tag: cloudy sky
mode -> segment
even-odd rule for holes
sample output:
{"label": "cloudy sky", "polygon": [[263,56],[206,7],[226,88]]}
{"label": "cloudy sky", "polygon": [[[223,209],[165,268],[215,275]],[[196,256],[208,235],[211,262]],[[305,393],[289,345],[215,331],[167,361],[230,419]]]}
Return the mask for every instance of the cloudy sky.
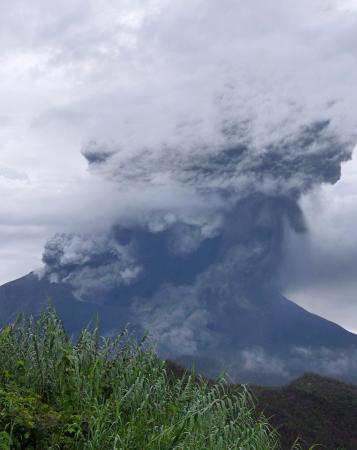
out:
{"label": "cloudy sky", "polygon": [[[0,192],[1,198],[0,233],[0,284],[10,281],[40,266],[44,243],[56,232],[88,232],[104,230],[130,209],[141,208],[150,200],[160,206],[184,201],[164,172],[153,169],[166,158],[166,150],[174,148],[188,159],[194,152],[220,148],[223,126],[228,129],[238,123],[246,139],[257,149],[281,142],[305,124],[324,119],[330,120],[336,136],[352,145],[356,142],[357,73],[357,0],[276,0],[269,2],[262,0],[104,0],[71,0],[53,4],[47,1],[0,0]],[[288,236],[286,240],[285,263],[281,278],[284,292],[306,308],[357,332],[357,157],[343,164],[341,180],[334,185],[317,186],[300,199],[310,233],[304,237]],[[131,164],[119,164],[123,171],[115,177],[129,178],[125,184],[119,185],[110,177],[89,171],[83,153],[90,154],[91,148],[115,149],[124,162],[129,159]],[[159,149],[149,160],[155,179],[155,201],[142,186],[130,186],[129,170],[142,148]]]}

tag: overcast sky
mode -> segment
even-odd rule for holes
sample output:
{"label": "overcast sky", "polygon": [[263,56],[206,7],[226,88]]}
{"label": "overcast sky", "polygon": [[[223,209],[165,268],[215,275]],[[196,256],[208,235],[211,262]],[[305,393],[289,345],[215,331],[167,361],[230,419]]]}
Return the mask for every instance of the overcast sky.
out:
{"label": "overcast sky", "polygon": [[[340,137],[351,140],[356,129],[357,85],[357,0],[272,0],[235,1],[231,0],[72,0],[53,3],[46,0],[0,0],[0,284],[25,274],[41,265],[41,255],[45,241],[56,232],[104,229],[128,207],[128,199],[109,181],[89,172],[80,150],[92,140],[123,145],[125,152],[134,152],[144,145],[154,146],[159,142],[177,146],[182,152],[190,151],[199,143],[220,145],[215,126],[223,117],[228,124],[233,116],[250,117],[254,144],[264,146],[307,121],[323,118],[325,109]],[[287,241],[284,289],[288,296],[306,308],[357,332],[357,154],[355,159],[343,165],[342,179],[335,185],[319,187],[300,200],[311,231],[300,241],[293,235]]]}

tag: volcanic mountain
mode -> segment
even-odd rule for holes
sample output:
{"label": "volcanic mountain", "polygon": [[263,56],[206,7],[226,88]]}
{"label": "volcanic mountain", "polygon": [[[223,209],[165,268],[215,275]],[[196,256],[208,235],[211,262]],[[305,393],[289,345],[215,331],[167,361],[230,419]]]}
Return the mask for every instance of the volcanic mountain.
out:
{"label": "volcanic mountain", "polygon": [[277,275],[284,262],[284,250],[287,236],[294,234],[306,236],[308,232],[299,201],[304,194],[322,183],[336,183],[341,177],[341,163],[352,156],[351,142],[338,133],[330,120],[319,120],[297,128],[294,133],[284,129],[285,134],[273,143],[256,145],[239,128],[234,133],[222,127],[220,144],[195,148],[158,146],[123,150],[121,146],[92,143],[81,150],[92,172],[113,184],[113,218],[104,231],[57,234],[47,241],[43,254],[43,268],[0,289],[0,324],[13,321],[20,312],[39,314],[50,298],[63,320],[68,331],[75,334],[92,319],[99,318],[103,335],[119,332],[128,322],[137,337],[148,331],[161,356],[172,359],[212,377],[226,371],[233,380],[266,383],[282,383],[307,371],[350,379],[357,379],[357,337],[338,326],[304,310],[281,295]]}
{"label": "volcanic mountain", "polygon": [[[136,227],[130,229],[117,225],[112,229],[110,238],[86,238],[75,235],[58,235],[47,244],[43,258],[46,265],[42,272],[33,273],[0,287],[0,311],[1,325],[14,321],[21,312],[38,315],[50,301],[58,312],[69,332],[75,337],[81,328],[98,318],[102,335],[120,332],[128,323],[135,335],[140,336],[148,331],[161,356],[173,359],[210,377],[215,377],[224,371],[235,381],[265,384],[282,384],[308,370],[353,381],[357,379],[357,336],[333,323],[306,311],[281,295],[274,283],[273,271],[280,259],[282,235],[287,222],[298,231],[303,229],[302,217],[294,202],[285,197],[254,195],[238,203],[225,217],[224,226],[219,234],[214,234],[193,248],[189,240],[197,231],[194,227],[176,223],[167,228],[154,231]],[[186,251],[177,251],[178,241]],[[136,268],[134,259],[141,262]]]}

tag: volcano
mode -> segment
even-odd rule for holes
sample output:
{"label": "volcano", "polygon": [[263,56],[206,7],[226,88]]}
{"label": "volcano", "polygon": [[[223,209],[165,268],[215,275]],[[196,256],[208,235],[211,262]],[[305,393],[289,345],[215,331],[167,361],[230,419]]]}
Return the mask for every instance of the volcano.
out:
{"label": "volcano", "polygon": [[[287,236],[295,235],[309,236],[299,201],[303,194],[323,183],[335,184],[341,177],[341,163],[351,156],[350,147],[336,137],[329,121],[319,121],[300,130],[297,135],[258,152],[242,144],[198,152],[188,158],[171,151],[164,152],[146,151],[134,158],[122,159],[121,150],[91,147],[82,151],[91,170],[112,180],[117,187],[118,202],[125,195],[124,186],[140,189],[139,195],[150,194],[145,203],[133,201],[127,211],[122,210],[104,231],[57,234],[47,241],[43,253],[43,268],[0,288],[0,315],[2,324],[13,321],[20,312],[38,315],[50,299],[72,335],[77,336],[83,326],[98,318],[103,335],[118,333],[129,323],[133,334],[139,337],[148,332],[161,357],[174,360],[209,377],[217,377],[223,372],[234,381],[264,384],[282,384],[308,371],[350,380],[357,380],[357,336],[330,322],[308,312],[287,299],[280,292],[278,273],[284,263],[284,252]],[[167,187],[155,185],[157,179],[170,180],[168,190],[170,202],[160,199]]]}
{"label": "volcano", "polygon": [[[100,294],[80,298],[71,282],[55,282],[32,273],[0,287],[0,311],[1,325],[15,321],[20,313],[39,315],[50,302],[62,318],[67,331],[76,338],[83,327],[99,319],[101,335],[109,335],[120,332],[127,324],[138,338],[147,330],[158,347],[159,354],[164,358],[170,358],[191,369],[210,377],[218,377],[224,370],[233,381],[271,385],[283,384],[309,370],[350,381],[357,381],[356,361],[357,351],[357,336],[337,325],[305,310],[284,297],[273,286],[262,283],[261,275],[252,278],[245,274],[250,282],[242,282],[237,275],[232,281],[231,275],[226,267],[224,277],[220,272],[222,267],[203,268],[203,262],[198,274],[193,274],[193,265],[189,266],[186,273],[175,274],[172,267],[166,267],[165,283],[161,288],[157,286],[161,269],[152,267],[148,279],[142,278],[134,285],[112,288]],[[177,293],[182,294],[181,303],[177,303]],[[213,250],[205,249],[204,256]],[[214,281],[219,276],[220,284]],[[227,255],[223,264],[227,266]]]}

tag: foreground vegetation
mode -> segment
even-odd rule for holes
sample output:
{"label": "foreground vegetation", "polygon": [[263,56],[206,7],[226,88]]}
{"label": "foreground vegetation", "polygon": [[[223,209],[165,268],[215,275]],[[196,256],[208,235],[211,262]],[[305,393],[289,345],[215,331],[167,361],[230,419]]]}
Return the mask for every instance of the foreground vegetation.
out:
{"label": "foreground vegetation", "polygon": [[173,378],[166,366],[144,342],[136,343],[124,333],[117,337],[104,339],[99,336],[98,329],[84,329],[77,343],[73,343],[66,334],[55,312],[49,308],[38,320],[21,318],[13,325],[4,327],[0,332],[0,449],[47,449],[126,450],[213,449],[217,450],[240,449],[272,450],[280,448],[276,432],[272,430],[263,415],[256,413],[249,393],[241,386],[227,388],[224,382],[213,384],[188,376]]}

